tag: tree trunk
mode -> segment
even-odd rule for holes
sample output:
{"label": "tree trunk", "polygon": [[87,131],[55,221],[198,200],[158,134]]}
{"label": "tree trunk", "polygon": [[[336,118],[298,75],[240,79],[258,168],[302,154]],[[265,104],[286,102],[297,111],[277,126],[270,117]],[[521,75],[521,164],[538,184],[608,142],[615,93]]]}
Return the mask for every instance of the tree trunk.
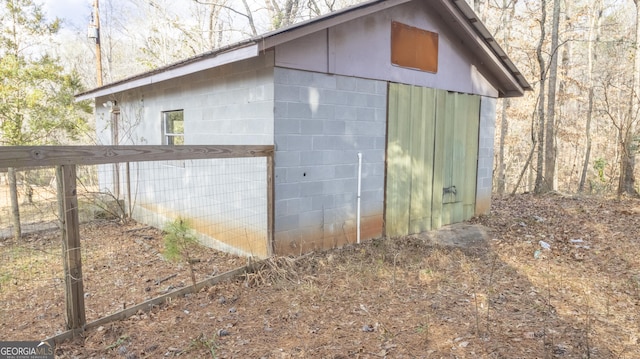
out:
{"label": "tree trunk", "polygon": [[580,192],[584,192],[586,179],[589,165],[592,145],[591,130],[591,124],[593,115],[594,99],[594,86],[593,75],[594,64],[596,57],[596,53],[594,49],[596,42],[599,41],[599,32],[602,16],[601,1],[597,0],[594,4],[594,9],[591,15],[588,44],[588,78],[587,85],[589,89],[588,96],[588,103],[586,125],[585,131],[586,143],[585,154],[578,190]]}
{"label": "tree trunk", "polygon": [[[501,127],[499,141],[498,173],[497,176],[497,190],[498,194],[502,195],[506,192],[505,157],[506,137],[508,133],[508,122],[507,111],[509,108],[511,103],[510,99],[507,98],[502,101],[501,122]],[[503,0],[502,7],[503,14],[502,16],[503,40],[502,45],[506,51],[510,50],[508,44],[510,39],[514,13],[515,11],[515,1],[508,3],[507,0]]]}
{"label": "tree trunk", "polygon": [[538,115],[538,139],[537,141],[538,147],[535,186],[534,191],[537,193],[541,193],[545,191],[543,172],[544,165],[545,125],[545,93],[546,71],[546,65],[542,53],[542,49],[546,35],[546,0],[541,0],[541,8],[540,31],[541,35],[536,49],[536,53],[539,66],[540,76],[540,83],[538,105],[537,111]]}
{"label": "tree trunk", "polygon": [[635,187],[635,178],[634,174],[635,168],[635,157],[638,150],[634,143],[634,137],[636,133],[636,126],[638,118],[638,112],[640,108],[640,36],[640,0],[634,0],[636,12],[635,35],[634,42],[635,46],[633,76],[631,103],[628,118],[628,127],[624,135],[624,148],[621,154],[622,155],[620,179],[618,189],[618,194],[625,194],[637,197],[638,193]]}
{"label": "tree trunk", "polygon": [[504,99],[502,104],[501,121],[501,125],[499,143],[498,171],[497,178],[497,190],[498,194],[503,195],[506,190],[505,165],[505,142],[508,131],[507,109],[509,108],[510,104],[510,99]]}
{"label": "tree trunk", "polygon": [[21,228],[19,207],[18,196],[17,181],[17,177],[15,168],[8,168],[7,176],[9,185],[11,206],[11,212],[13,221],[14,231],[14,239],[17,241],[21,239]]}
{"label": "tree trunk", "polygon": [[555,142],[556,138],[555,133],[556,96],[558,64],[559,38],[560,0],[554,0],[552,23],[551,56],[549,68],[549,76],[548,97],[545,140],[545,159],[544,192],[551,191],[556,189],[555,181],[556,175],[556,146]]}

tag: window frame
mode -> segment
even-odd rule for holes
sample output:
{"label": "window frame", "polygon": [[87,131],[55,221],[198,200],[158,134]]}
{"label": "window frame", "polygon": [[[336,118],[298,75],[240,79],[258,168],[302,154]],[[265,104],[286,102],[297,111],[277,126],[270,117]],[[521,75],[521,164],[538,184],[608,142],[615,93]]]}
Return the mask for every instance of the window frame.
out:
{"label": "window frame", "polygon": [[[185,138],[184,127],[184,110],[182,109],[176,110],[162,111],[162,144],[164,145],[175,146],[184,145]],[[177,114],[181,114],[182,132],[175,132],[175,128],[171,128],[171,131],[169,131],[169,121],[172,121],[171,114]],[[179,143],[176,143],[176,139],[182,139],[177,141]],[[172,120],[175,122],[179,122],[174,119]]]}

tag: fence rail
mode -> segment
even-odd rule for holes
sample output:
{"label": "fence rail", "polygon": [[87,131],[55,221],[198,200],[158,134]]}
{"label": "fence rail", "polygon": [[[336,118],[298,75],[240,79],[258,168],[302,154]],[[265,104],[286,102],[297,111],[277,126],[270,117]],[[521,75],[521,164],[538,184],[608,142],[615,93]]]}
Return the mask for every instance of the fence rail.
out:
{"label": "fence rail", "polygon": [[[83,281],[80,221],[78,195],[87,189],[78,188],[78,169],[88,165],[95,166],[113,165],[117,173],[121,163],[126,165],[126,177],[122,178],[118,173],[116,183],[123,179],[126,184],[127,208],[122,210],[130,217],[136,208],[132,203],[130,165],[137,170],[148,170],[162,177],[166,172],[153,167],[143,166],[142,162],[175,161],[192,161],[220,159],[237,159],[261,157],[266,159],[266,164],[258,166],[258,171],[267,171],[262,178],[267,179],[265,185],[256,186],[253,181],[248,182],[252,189],[263,188],[267,191],[262,196],[265,200],[267,256],[271,254],[273,243],[273,190],[274,186],[273,165],[274,146],[35,146],[33,147],[0,147],[0,173],[11,169],[16,171],[45,167],[55,167],[58,204],[58,220],[61,230],[62,244],[61,261],[64,272],[66,323],[66,329],[71,330],[81,329],[86,325],[87,319],[85,312],[85,294]],[[222,180],[224,189],[234,185],[235,176],[242,176],[233,172],[229,178]],[[200,167],[194,167],[193,171],[208,171],[211,164],[205,161]],[[228,200],[246,202],[237,196],[230,195]],[[232,171],[223,163],[218,171]],[[251,209],[236,208],[238,212],[256,211]],[[216,181],[207,176],[199,182]],[[173,179],[170,186],[180,183],[180,179]],[[140,212],[149,212],[149,205]],[[103,175],[101,180],[108,179],[109,175]],[[210,203],[204,203],[203,206],[215,206]],[[148,223],[156,227],[158,223]],[[120,196],[115,196],[117,203]],[[253,169],[257,166],[249,164]],[[155,187],[153,183],[147,187]],[[170,201],[176,201],[173,197]]]}

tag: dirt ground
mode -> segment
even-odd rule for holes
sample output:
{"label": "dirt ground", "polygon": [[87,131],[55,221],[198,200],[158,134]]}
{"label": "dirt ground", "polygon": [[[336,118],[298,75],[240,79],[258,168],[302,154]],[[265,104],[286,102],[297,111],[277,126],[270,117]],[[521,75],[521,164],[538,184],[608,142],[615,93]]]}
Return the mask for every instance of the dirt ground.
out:
{"label": "dirt ground", "polygon": [[[181,356],[187,358],[640,358],[640,201],[564,196],[555,194],[542,197],[523,195],[494,200],[491,214],[438,232],[393,239],[383,239],[307,255],[300,258],[272,258],[258,272],[171,301],[125,320],[111,323],[86,332],[84,338],[63,343],[56,348],[56,358],[152,358]],[[134,246],[125,250],[129,263],[140,263],[148,252]],[[144,278],[156,278],[160,275],[136,271]],[[146,284],[131,283],[132,288]]]}

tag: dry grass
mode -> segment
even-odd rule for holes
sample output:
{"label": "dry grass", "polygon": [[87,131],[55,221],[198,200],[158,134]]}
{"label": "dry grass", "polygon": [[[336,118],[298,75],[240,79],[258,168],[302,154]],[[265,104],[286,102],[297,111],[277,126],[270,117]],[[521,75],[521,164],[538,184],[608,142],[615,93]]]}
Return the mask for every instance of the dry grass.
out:
{"label": "dry grass", "polygon": [[[614,201],[594,198],[540,197],[523,195],[494,201],[492,215],[476,219],[470,230],[484,228],[486,236],[475,241],[462,241],[462,246],[450,245],[456,241],[436,241],[432,234],[393,239],[381,239],[297,258],[273,258],[255,273],[170,302],[149,312],[87,332],[84,340],[62,344],[57,350],[58,358],[147,358],[178,356],[200,358],[603,358],[640,358],[640,210],[639,200]],[[540,239],[551,245],[551,250],[541,250]]]}

